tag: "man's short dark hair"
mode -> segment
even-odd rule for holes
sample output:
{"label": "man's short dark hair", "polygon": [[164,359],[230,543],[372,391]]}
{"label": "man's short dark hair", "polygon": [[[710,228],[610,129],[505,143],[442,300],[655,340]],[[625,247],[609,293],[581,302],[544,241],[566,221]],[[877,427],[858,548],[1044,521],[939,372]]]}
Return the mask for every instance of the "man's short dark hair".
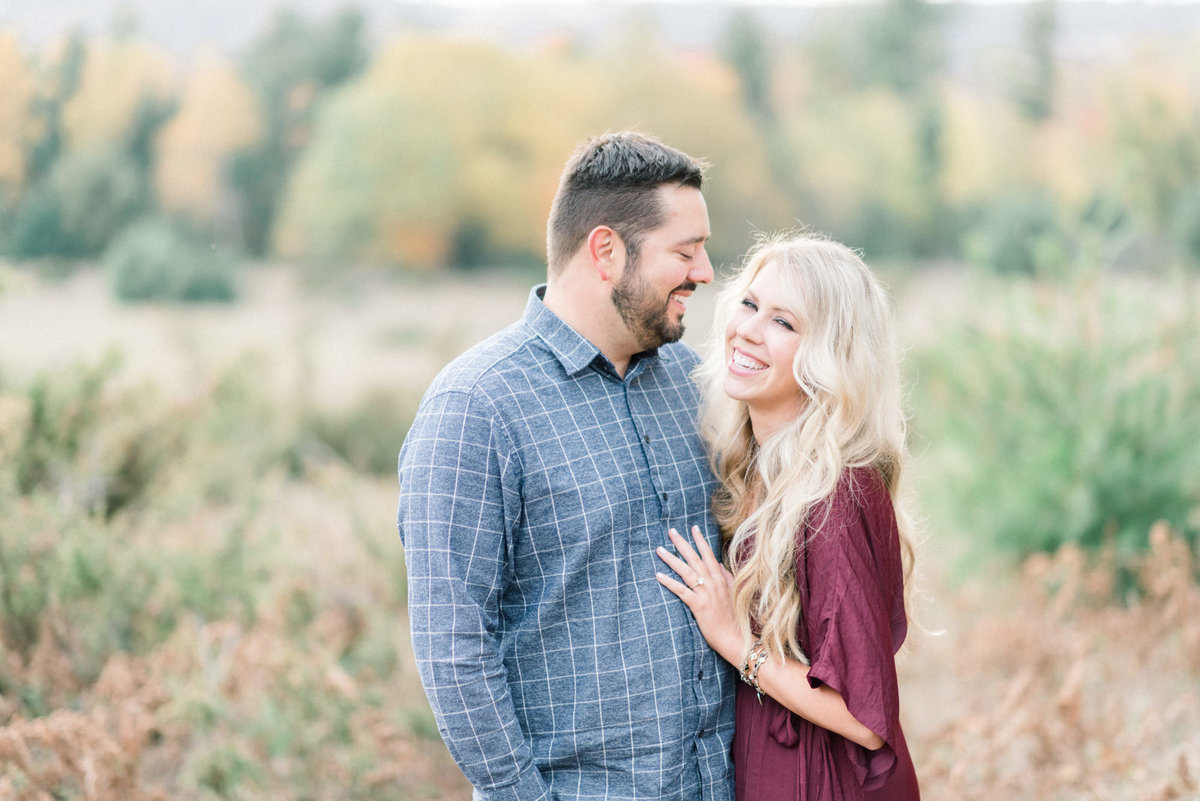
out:
{"label": "man's short dark hair", "polygon": [[547,228],[548,263],[552,272],[560,271],[595,227],[604,225],[612,228],[623,239],[629,258],[635,260],[644,234],[664,224],[663,213],[656,189],[663,185],[702,187],[706,163],[668,146],[652,136],[636,132],[618,132],[593,138],[580,145],[568,160],[552,205]]}

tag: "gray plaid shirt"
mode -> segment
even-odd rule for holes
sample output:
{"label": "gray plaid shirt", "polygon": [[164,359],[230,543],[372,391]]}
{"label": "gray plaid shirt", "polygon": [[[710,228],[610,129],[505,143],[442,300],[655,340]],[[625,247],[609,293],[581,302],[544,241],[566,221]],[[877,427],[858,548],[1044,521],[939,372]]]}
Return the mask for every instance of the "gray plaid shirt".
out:
{"label": "gray plaid shirt", "polygon": [[689,375],[698,357],[684,344],[672,344],[634,358],[623,381],[596,348],[542,305],[539,286],[531,295],[523,319],[467,352],[444,369],[427,392],[401,451],[398,525],[407,563],[411,630],[418,667],[442,736],[479,798],[494,801],[641,799],[728,801],[732,798],[733,671],[707,647],[685,605],[654,580],[662,566],[654,552],[670,526],[682,531],[697,523],[715,544],[716,530],[708,511],[713,482],[695,426],[697,390]]}

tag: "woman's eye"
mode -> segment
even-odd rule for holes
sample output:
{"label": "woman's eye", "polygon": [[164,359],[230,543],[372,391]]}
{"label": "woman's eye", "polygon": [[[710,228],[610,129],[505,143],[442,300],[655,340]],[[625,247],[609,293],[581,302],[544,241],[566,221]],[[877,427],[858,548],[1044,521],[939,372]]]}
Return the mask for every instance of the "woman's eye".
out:
{"label": "woman's eye", "polygon": [[748,299],[743,299],[742,305],[752,310],[757,310],[757,306],[752,300]]}
{"label": "woman's eye", "polygon": [[794,327],[786,320],[782,318],[775,318],[774,321],[786,329],[790,331],[795,331]]}

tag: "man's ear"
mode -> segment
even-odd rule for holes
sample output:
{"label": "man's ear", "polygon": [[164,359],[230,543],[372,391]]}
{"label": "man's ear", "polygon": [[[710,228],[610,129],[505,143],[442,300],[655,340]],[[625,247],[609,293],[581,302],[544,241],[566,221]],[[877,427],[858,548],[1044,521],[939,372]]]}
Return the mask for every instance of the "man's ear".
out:
{"label": "man's ear", "polygon": [[598,226],[589,233],[586,242],[589,257],[592,267],[603,282],[610,282],[616,278],[624,255],[624,244],[620,237],[614,230],[607,226]]}

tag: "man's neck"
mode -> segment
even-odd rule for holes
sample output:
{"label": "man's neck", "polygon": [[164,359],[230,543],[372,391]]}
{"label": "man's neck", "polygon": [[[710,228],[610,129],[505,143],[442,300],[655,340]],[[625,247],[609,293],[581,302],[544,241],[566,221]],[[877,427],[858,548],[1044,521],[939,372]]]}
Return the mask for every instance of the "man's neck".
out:
{"label": "man's neck", "polygon": [[579,286],[563,276],[549,282],[543,297],[545,306],[574,330],[594,345],[611,363],[618,376],[624,378],[632,357],[642,350],[633,340],[609,298],[589,287]]}

